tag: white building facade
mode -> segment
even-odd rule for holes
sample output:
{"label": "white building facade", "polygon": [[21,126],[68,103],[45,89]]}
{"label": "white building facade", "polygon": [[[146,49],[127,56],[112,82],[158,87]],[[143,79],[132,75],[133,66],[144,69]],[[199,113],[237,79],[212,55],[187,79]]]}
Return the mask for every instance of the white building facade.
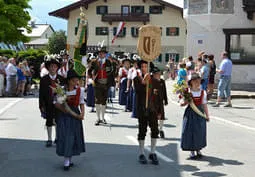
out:
{"label": "white building facade", "polygon": [[199,51],[205,51],[210,54],[214,54],[218,66],[221,61],[220,53],[225,50],[229,53],[229,55],[233,62],[233,68],[232,83],[233,87],[244,88],[251,87],[255,87],[255,77],[254,73],[255,65],[255,19],[253,13],[255,10],[255,0],[184,0],[184,17],[187,23],[187,54],[196,57]]}
{"label": "white building facade", "polygon": [[[186,23],[183,17],[183,9],[174,5],[161,0],[96,0],[92,1],[82,0],[68,6],[50,13],[48,14],[58,17],[63,18],[68,20],[68,26],[67,39],[68,47],[70,50],[70,54],[75,43],[77,27],[78,21],[79,21],[80,7],[84,7],[84,12],[88,20],[89,34],[87,51],[92,52],[96,50],[97,43],[104,40],[106,45],[111,53],[119,54],[129,52],[131,55],[137,53],[137,49],[138,29],[143,25],[148,24],[159,25],[162,29],[162,52],[157,61],[164,64],[171,58],[174,58],[177,62],[181,58],[183,58],[186,51]],[[111,42],[118,26],[121,21],[125,22],[125,26],[120,35],[113,44]]]}

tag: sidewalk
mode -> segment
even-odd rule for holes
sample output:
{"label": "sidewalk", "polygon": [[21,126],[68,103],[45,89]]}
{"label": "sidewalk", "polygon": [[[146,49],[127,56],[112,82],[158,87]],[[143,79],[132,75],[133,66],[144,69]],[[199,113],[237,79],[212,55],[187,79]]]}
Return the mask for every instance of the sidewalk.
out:
{"label": "sidewalk", "polygon": [[[240,98],[247,99],[255,99],[255,91],[247,91],[235,90],[231,90],[231,98],[234,99],[242,99]],[[173,80],[169,79],[167,80],[166,81],[166,87],[171,90],[173,90],[173,84],[176,83],[176,80]],[[216,100],[217,94],[217,89],[214,89],[213,99],[214,97]]]}

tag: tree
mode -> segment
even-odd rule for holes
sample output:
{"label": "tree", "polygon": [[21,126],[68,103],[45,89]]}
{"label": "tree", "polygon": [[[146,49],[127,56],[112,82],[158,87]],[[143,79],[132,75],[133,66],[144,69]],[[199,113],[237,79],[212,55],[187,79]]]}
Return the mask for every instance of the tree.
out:
{"label": "tree", "polygon": [[50,54],[59,54],[61,50],[65,49],[66,47],[66,38],[65,31],[61,30],[60,31],[54,32],[52,35],[49,39],[48,45],[48,49]]}
{"label": "tree", "polygon": [[13,44],[19,41],[27,42],[30,39],[22,34],[22,27],[24,30],[24,28],[30,32],[31,28],[29,27],[28,23],[30,20],[30,16],[28,11],[27,10],[32,8],[28,4],[30,0],[0,0],[0,41]]}

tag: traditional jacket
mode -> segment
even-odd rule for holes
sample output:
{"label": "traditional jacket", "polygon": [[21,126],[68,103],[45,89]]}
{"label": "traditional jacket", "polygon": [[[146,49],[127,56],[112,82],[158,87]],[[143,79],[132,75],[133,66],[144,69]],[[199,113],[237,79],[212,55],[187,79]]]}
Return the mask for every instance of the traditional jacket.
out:
{"label": "traditional jacket", "polygon": [[96,76],[95,80],[95,84],[98,84],[109,85],[109,79],[108,79],[111,72],[112,72],[112,68],[111,63],[109,60],[105,59],[105,62],[103,63],[100,62],[100,59],[96,59],[91,61],[91,66],[89,70],[91,71],[94,76]]}
{"label": "traditional jacket", "polygon": [[56,114],[55,106],[53,105],[53,101],[54,97],[53,92],[51,88],[52,87],[56,87],[56,83],[61,84],[59,85],[64,85],[64,79],[62,76],[58,75],[57,75],[55,80],[52,80],[49,75],[45,75],[47,76],[42,77],[40,81],[39,96],[39,107],[40,109],[43,108],[46,114],[46,118],[55,118]]}

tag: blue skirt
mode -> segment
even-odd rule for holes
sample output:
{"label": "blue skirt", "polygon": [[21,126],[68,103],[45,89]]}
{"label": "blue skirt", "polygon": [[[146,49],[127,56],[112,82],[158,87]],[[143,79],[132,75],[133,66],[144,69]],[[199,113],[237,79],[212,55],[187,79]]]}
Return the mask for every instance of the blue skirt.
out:
{"label": "blue skirt", "polygon": [[[56,151],[57,155],[67,157],[71,157],[76,155],[80,155],[80,153],[85,152],[85,144],[83,131],[83,127],[82,120],[79,120],[74,118],[69,114],[63,113],[61,112],[56,120],[57,122],[57,136]],[[71,108],[74,112],[79,113],[79,112],[78,108]]]}
{"label": "blue skirt", "polygon": [[[206,119],[200,116],[196,113],[194,112],[190,106],[188,106],[185,111],[183,120],[183,124],[181,140],[181,146],[182,150],[187,151],[195,151],[200,150],[205,147],[206,147],[207,143],[206,142]],[[200,105],[198,108],[202,111],[203,111]]]}
{"label": "blue skirt", "polygon": [[95,107],[95,101],[94,88],[91,83],[89,86],[88,84],[87,91],[87,103],[86,103],[88,107]]}
{"label": "blue skirt", "polygon": [[133,89],[132,102],[132,112],[131,117],[134,118],[139,118],[137,117],[137,113],[136,98],[136,94],[135,89]]}
{"label": "blue skirt", "polygon": [[127,94],[127,98],[126,109],[130,110],[131,111],[132,111],[133,97],[133,87],[130,87],[129,92]]}
{"label": "blue skirt", "polygon": [[120,84],[120,88],[119,93],[120,91],[119,96],[119,104],[122,105],[126,105],[127,99],[127,94],[126,90],[127,86],[127,79],[124,79]]}

